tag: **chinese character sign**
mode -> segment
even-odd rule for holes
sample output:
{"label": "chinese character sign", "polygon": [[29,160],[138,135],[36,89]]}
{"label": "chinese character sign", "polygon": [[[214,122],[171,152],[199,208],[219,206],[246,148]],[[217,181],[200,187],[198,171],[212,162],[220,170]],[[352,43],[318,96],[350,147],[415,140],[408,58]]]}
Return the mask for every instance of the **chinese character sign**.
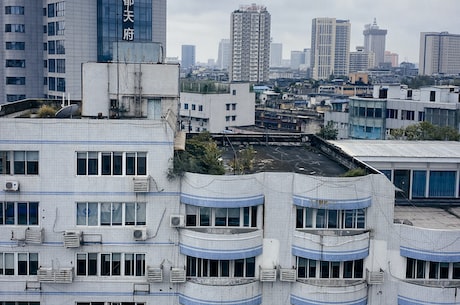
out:
{"label": "chinese character sign", "polygon": [[123,4],[122,29],[123,33],[122,34],[122,40],[131,41],[135,40],[134,39],[134,0],[122,0]]}

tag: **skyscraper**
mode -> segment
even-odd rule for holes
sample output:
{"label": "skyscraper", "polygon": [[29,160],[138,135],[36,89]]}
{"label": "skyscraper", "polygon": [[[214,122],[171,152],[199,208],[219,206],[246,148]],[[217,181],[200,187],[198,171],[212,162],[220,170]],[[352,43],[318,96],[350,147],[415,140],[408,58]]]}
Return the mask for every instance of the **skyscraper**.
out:
{"label": "skyscraper", "polygon": [[181,68],[185,69],[189,69],[195,66],[196,62],[195,51],[195,45],[182,45],[181,51]]}
{"label": "skyscraper", "polygon": [[242,6],[231,14],[231,40],[232,58],[230,76],[231,81],[241,81],[260,82],[267,81],[269,77],[270,49],[270,35],[271,17],[265,6],[252,5]]}
{"label": "skyscraper", "polygon": [[222,39],[219,44],[218,51],[217,67],[220,69],[227,69],[230,67],[231,59],[231,46],[230,39]]}
{"label": "skyscraper", "polygon": [[2,10],[6,13],[0,17],[0,24],[5,30],[0,36],[0,44],[3,49],[0,53],[0,59],[7,64],[0,73],[0,77],[5,81],[0,82],[0,103],[34,97],[61,98],[63,94],[73,99],[81,99],[81,63],[93,61],[105,62],[117,60],[117,53],[114,49],[117,41],[150,42],[158,42],[165,46],[166,42],[166,0],[144,0],[128,1],[106,0],[52,1],[53,0],[37,1],[10,0],[2,3]]}
{"label": "skyscraper", "polygon": [[350,52],[350,57],[349,72],[352,73],[362,71],[366,71],[370,68],[373,68],[375,65],[375,55],[373,52],[365,51],[364,47],[360,46],[357,46],[355,52]]}
{"label": "skyscraper", "polygon": [[420,35],[420,44],[419,67],[419,75],[448,74],[456,74],[460,73],[460,34],[450,34],[447,32],[442,32],[438,33],[434,32],[422,32]]}
{"label": "skyscraper", "polygon": [[378,66],[385,62],[384,55],[385,57],[385,45],[387,30],[378,28],[380,27],[377,24],[376,19],[374,19],[373,25],[369,24],[365,25],[365,28],[363,32],[364,38],[364,50],[367,52],[373,52],[375,55],[375,65]]}
{"label": "skyscraper", "polygon": [[282,43],[271,43],[270,48],[270,67],[281,67],[282,65],[282,51],[283,46]]}
{"label": "skyscraper", "polygon": [[349,64],[350,33],[351,25],[348,20],[338,20],[334,18],[316,18],[312,20],[311,64],[312,68],[312,77],[315,79],[326,79],[333,75],[339,76],[348,74]]}

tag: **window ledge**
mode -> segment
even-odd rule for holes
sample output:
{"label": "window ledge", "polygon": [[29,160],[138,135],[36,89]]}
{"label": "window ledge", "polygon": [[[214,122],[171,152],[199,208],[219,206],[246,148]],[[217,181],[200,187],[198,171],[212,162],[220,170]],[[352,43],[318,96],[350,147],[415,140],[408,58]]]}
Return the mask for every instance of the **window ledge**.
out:
{"label": "window ledge", "polygon": [[229,277],[221,278],[223,277],[217,278],[219,277],[208,278],[200,277],[202,278],[196,277],[187,277],[187,281],[189,281],[198,284],[212,286],[225,286],[242,285],[252,283],[256,281],[256,279],[254,278],[227,278]]}
{"label": "window ledge", "polygon": [[354,286],[357,285],[365,283],[365,279],[297,279],[298,282],[305,284],[316,286],[338,287]]}
{"label": "window ledge", "polygon": [[359,235],[365,233],[370,232],[370,230],[364,229],[312,229],[304,229],[299,228],[295,229],[297,230],[304,233],[308,233],[316,235],[327,236],[350,236]]}
{"label": "window ledge", "polygon": [[258,228],[240,227],[193,227],[188,226],[186,229],[197,232],[211,234],[225,234],[229,235],[234,234],[243,234],[257,231],[259,230]]}
{"label": "window ledge", "polygon": [[455,288],[460,286],[460,279],[406,279],[405,282],[421,286],[439,288]]}

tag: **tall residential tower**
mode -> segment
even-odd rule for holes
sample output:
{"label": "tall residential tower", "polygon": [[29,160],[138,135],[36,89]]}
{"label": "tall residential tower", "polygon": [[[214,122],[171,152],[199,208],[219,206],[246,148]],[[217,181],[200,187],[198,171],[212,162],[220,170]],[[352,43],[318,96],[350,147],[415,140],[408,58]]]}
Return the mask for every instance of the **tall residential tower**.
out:
{"label": "tall residential tower", "polygon": [[165,46],[166,42],[166,0],[145,0],[127,1],[105,0],[53,1],[52,0],[36,1],[9,0],[1,2],[0,26],[5,29],[0,36],[0,59],[5,67],[0,73],[2,79],[0,87],[0,103],[27,98],[61,98],[63,94],[73,99],[81,99],[81,64],[88,62],[105,62],[118,60],[117,42],[157,42]]}
{"label": "tall residential tower", "polygon": [[270,35],[271,17],[265,6],[252,5],[242,6],[231,14],[231,44],[232,54],[230,79],[233,81],[241,81],[260,82],[267,81],[269,77],[270,51]]}
{"label": "tall residential tower", "polygon": [[419,69],[419,74],[422,75],[445,74],[456,74],[460,73],[460,34],[450,34],[447,32],[434,33],[436,32],[422,32],[420,36],[420,46]]}
{"label": "tall residential tower", "polygon": [[333,75],[339,76],[348,74],[349,68],[350,39],[351,25],[348,20],[337,20],[334,18],[315,18],[312,22],[311,60],[312,72],[312,77],[315,79],[326,79]]}

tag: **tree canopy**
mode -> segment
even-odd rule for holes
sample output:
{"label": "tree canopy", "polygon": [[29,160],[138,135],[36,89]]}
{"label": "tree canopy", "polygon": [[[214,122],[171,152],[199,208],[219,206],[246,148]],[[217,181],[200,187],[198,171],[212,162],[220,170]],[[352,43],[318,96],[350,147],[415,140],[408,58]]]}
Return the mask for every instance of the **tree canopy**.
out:
{"label": "tree canopy", "polygon": [[440,126],[434,125],[428,122],[421,122],[416,124],[411,125],[404,128],[392,130],[391,134],[394,139],[417,140],[431,140],[454,141],[460,141],[460,136],[459,132],[455,128],[447,126]]}
{"label": "tree canopy", "polygon": [[216,143],[212,138],[209,132],[203,132],[186,140],[185,151],[176,151],[174,155],[173,168],[169,168],[168,177],[172,178],[180,176],[187,172],[216,175],[223,175],[225,172],[221,157],[222,154]]}
{"label": "tree canopy", "polygon": [[334,127],[334,123],[332,121],[328,121],[326,125],[321,127],[321,130],[316,135],[326,140],[336,140],[338,135],[338,129]]}

